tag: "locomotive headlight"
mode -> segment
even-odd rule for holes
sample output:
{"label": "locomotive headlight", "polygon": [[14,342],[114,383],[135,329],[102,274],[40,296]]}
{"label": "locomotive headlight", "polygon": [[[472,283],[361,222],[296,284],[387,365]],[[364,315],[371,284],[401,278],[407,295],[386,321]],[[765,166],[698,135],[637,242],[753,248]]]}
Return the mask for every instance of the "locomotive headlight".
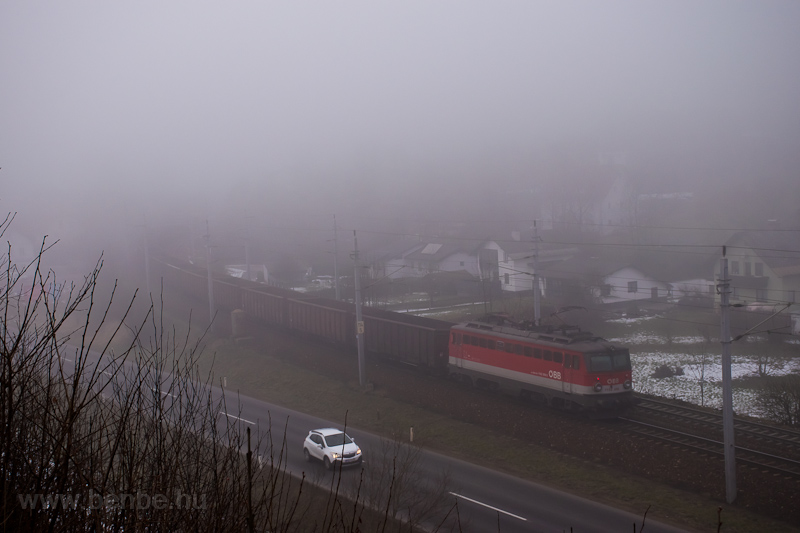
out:
{"label": "locomotive headlight", "polygon": [[626,380],[623,385],[624,387],[624,389],[628,390],[632,388],[632,381],[630,380]]}
{"label": "locomotive headlight", "polygon": [[598,393],[602,391],[602,384],[599,382],[597,382],[594,386],[593,388],[595,392],[599,392]]}

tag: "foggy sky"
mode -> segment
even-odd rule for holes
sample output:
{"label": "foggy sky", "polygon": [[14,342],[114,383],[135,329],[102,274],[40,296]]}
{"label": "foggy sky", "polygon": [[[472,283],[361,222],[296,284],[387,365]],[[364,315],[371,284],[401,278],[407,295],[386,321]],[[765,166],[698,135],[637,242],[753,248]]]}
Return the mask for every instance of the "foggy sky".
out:
{"label": "foggy sky", "polygon": [[20,228],[40,233],[90,236],[167,216],[220,217],[301,212],[314,224],[326,224],[336,212],[348,229],[355,229],[358,213],[389,216],[391,201],[408,201],[426,190],[445,195],[455,186],[515,188],[537,179],[530,163],[553,143],[584,143],[607,150],[675,154],[716,150],[730,138],[783,139],[795,147],[800,136],[800,1],[534,1],[272,2],[260,1],[28,2],[10,0],[0,3],[0,210],[19,212]]}

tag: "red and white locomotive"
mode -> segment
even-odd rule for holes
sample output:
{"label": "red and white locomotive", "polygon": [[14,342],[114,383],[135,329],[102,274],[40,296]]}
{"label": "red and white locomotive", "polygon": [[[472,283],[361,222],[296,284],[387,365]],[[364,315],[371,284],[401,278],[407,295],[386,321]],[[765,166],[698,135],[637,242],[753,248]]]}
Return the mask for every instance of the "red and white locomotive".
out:
{"label": "red and white locomotive", "polygon": [[481,321],[471,321],[451,327],[448,370],[452,377],[484,388],[500,390],[561,408],[585,411],[611,412],[623,409],[633,402],[631,361],[628,350],[574,327],[537,326],[515,323],[506,317],[495,315]]}

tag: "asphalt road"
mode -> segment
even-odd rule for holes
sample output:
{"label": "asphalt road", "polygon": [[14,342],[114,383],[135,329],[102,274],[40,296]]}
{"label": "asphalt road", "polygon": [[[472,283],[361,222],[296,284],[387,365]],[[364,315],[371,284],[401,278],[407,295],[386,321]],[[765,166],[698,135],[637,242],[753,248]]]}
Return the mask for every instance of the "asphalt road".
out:
{"label": "asphalt road", "polygon": [[[391,471],[394,460],[399,456],[406,469],[399,475],[415,480],[414,501],[437,502],[438,511],[450,515],[442,528],[447,531],[456,522],[463,532],[573,532],[639,531],[643,517],[639,516],[463,461],[389,441],[375,435],[348,428],[346,432],[352,436],[364,451],[364,479],[385,479],[386,470]],[[333,476],[341,475],[344,482],[358,483],[362,478],[359,467],[346,468],[342,471],[328,472],[318,463],[305,463],[302,452],[302,443],[310,428],[337,427],[331,422],[247,397],[240,397],[242,411],[235,414],[241,424],[264,430],[270,420],[273,442],[283,438],[285,427],[287,469],[295,475],[306,474],[307,479],[325,486],[330,484]],[[647,519],[645,531],[671,533],[684,530]],[[428,527],[435,527],[442,523],[442,516],[428,521]],[[375,468],[381,471],[370,475]]]}
{"label": "asphalt road", "polygon": [[[410,511],[414,520],[432,530],[486,533],[499,531],[504,533],[531,532],[575,533],[640,531],[644,517],[466,462],[408,445],[409,436],[393,441],[351,428],[346,431],[363,448],[364,466],[326,471],[321,463],[305,461],[301,445],[310,429],[341,426],[332,422],[225,390],[227,411],[218,414],[220,428],[230,421],[243,431],[249,426],[255,443],[259,435],[266,436],[254,452],[264,459],[281,456],[285,459],[285,469],[293,475],[324,487],[336,486],[341,494],[358,492],[362,500],[381,509],[385,507],[390,487],[397,501],[397,513],[405,518]],[[646,519],[644,530],[648,533],[676,533],[684,530]],[[220,398],[224,391],[218,387],[212,387],[214,398]],[[65,358],[64,365],[69,366],[70,360]]]}

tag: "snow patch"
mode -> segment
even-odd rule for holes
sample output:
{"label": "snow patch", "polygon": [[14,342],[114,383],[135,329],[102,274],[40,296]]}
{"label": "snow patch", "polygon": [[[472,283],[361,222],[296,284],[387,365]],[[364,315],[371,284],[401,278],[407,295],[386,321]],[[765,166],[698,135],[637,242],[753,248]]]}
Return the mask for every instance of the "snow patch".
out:
{"label": "snow patch", "polygon": [[[633,370],[634,390],[647,394],[686,401],[698,405],[722,408],[722,370],[721,353],[692,354],[657,351],[633,352],[631,356]],[[739,389],[734,384],[733,393],[734,411],[738,414],[757,416],[761,415],[756,405],[756,393],[750,389]],[[758,357],[753,354],[732,356],[731,374],[734,380],[758,375]],[[770,375],[781,375],[800,373],[800,359],[771,359],[768,371]],[[665,365],[673,368],[680,367],[684,371],[683,375],[657,379],[652,377],[656,368]]]}

